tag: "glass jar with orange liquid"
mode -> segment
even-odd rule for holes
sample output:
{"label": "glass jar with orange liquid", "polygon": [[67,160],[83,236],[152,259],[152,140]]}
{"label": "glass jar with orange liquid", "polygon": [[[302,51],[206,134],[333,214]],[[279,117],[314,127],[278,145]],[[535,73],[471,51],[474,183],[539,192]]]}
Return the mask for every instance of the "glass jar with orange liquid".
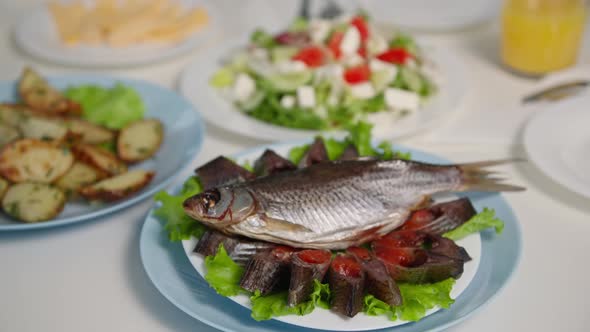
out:
{"label": "glass jar with orange liquid", "polygon": [[502,15],[502,32],[501,53],[504,63],[515,70],[526,74],[537,75],[561,69],[575,64],[580,46],[587,14],[584,0],[506,0]]}

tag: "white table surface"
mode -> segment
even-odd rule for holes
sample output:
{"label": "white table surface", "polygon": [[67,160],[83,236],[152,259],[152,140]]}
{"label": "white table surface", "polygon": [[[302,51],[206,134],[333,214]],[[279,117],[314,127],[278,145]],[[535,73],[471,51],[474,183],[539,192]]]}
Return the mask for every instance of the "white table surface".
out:
{"label": "white table surface", "polygon": [[[149,200],[114,215],[68,227],[30,232],[0,233],[0,331],[215,331],[180,311],[158,293],[143,270],[138,250],[139,232],[145,216],[152,204]],[[486,308],[450,330],[459,332],[532,331],[590,331],[590,308],[587,303],[590,290],[588,255],[590,251],[590,200],[577,195],[558,185],[529,163],[503,167],[513,183],[525,185],[528,189],[525,193],[506,195],[522,226],[524,243],[521,263],[514,277],[504,290]],[[455,48],[469,69],[472,84],[464,105],[451,121],[459,121],[466,112],[500,100],[515,101],[535,84],[533,80],[520,78],[502,69],[498,64],[497,49],[498,27],[494,24],[487,24],[467,31],[425,36],[431,41]],[[32,59],[15,48],[9,33],[18,17],[34,6],[35,1],[6,1],[0,3],[0,80],[16,79],[24,64],[32,64],[44,74],[82,72],[88,70],[61,67]],[[456,143],[452,144],[437,142],[434,134],[404,140],[403,144],[437,154],[458,162],[524,156],[523,148],[517,141],[513,145]],[[100,70],[105,73],[143,79],[174,89],[178,73],[201,50],[195,50],[192,54],[160,64],[121,70]],[[202,151],[192,163],[192,168],[220,154],[230,154],[261,143],[232,135],[209,127]],[[252,22],[236,21],[234,27],[248,27]],[[210,45],[224,40],[222,33]],[[587,51],[581,62],[590,62]],[[237,0],[227,8],[238,5]]]}

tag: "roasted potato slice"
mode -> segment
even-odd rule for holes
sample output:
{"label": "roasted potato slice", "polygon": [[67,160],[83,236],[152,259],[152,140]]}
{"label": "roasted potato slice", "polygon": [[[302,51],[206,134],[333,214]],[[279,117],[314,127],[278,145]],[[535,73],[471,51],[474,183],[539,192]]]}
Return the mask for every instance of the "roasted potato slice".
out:
{"label": "roasted potato slice", "polygon": [[62,141],[68,136],[68,130],[64,122],[56,118],[49,118],[41,116],[26,116],[20,121],[18,126],[24,138],[28,138],[39,139],[45,141]]}
{"label": "roasted potato slice", "polygon": [[79,191],[81,195],[90,200],[111,201],[122,199],[138,191],[147,185],[151,181],[155,174],[154,172],[142,170],[133,170],[126,173],[103,180],[93,185],[82,188]]}
{"label": "roasted potato slice", "polygon": [[115,155],[108,151],[99,147],[81,143],[74,145],[73,150],[76,159],[92,166],[110,175],[117,175],[126,172],[127,168],[126,164],[119,160]]}
{"label": "roasted potato slice", "polygon": [[18,129],[13,127],[1,124],[0,125],[0,147],[1,147],[8,143],[21,137],[21,135]]}
{"label": "roasted potato slice", "polygon": [[81,119],[70,118],[66,120],[67,125],[69,130],[74,134],[80,136],[83,143],[92,144],[98,144],[110,142],[115,139],[115,132],[105,127],[100,126]]}
{"label": "roasted potato slice", "polygon": [[13,182],[17,183],[26,181],[30,182],[51,183],[66,173],[74,163],[74,155],[66,148],[60,147],[50,143],[34,139],[21,139],[10,143],[3,148],[0,152],[0,175]]}
{"label": "roasted potato slice", "polygon": [[46,114],[59,115],[81,115],[81,106],[77,103],[68,99],[64,96],[56,89],[49,85],[47,81],[36,72],[27,66],[23,71],[19,84],[18,91],[23,102],[37,112],[41,112]]}
{"label": "roasted potato slice", "polygon": [[28,223],[32,223],[49,220],[58,215],[63,209],[66,199],[65,194],[59,189],[53,186],[46,184],[30,182],[23,182],[11,186],[6,192],[2,200],[2,208],[7,214],[17,219]]}
{"label": "roasted potato slice", "polygon": [[9,186],[9,185],[8,181],[0,177],[0,200],[2,199]]}
{"label": "roasted potato slice", "polygon": [[159,120],[153,119],[145,119],[130,124],[121,130],[117,143],[117,155],[123,160],[131,163],[141,161],[149,158],[154,155],[159,148],[163,139],[163,125]]}
{"label": "roasted potato slice", "polygon": [[18,105],[4,104],[0,104],[0,124],[12,127],[18,127],[19,123],[27,116],[27,112],[24,107]]}
{"label": "roasted potato slice", "polygon": [[104,177],[104,173],[91,166],[81,162],[75,162],[68,172],[66,173],[55,182],[55,185],[59,188],[63,189],[67,193],[72,193],[77,192],[80,188],[91,185],[95,183]]}

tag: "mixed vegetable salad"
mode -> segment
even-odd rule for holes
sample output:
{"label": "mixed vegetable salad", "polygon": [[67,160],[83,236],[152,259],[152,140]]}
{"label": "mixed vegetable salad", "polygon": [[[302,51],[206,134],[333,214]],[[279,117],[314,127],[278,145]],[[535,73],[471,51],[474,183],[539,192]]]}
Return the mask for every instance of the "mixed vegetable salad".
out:
{"label": "mixed vegetable salad", "polygon": [[298,19],[284,32],[274,35],[262,30],[257,30],[252,34],[249,45],[229,58],[224,64],[210,79],[210,85],[217,89],[239,109],[253,117],[266,122],[286,127],[315,130],[345,128],[362,120],[376,122],[384,116],[395,118],[410,112],[418,111],[423,103],[436,92],[432,65],[425,60],[417,44],[410,36],[399,33],[381,31],[364,15],[338,17],[332,20],[314,19]]}
{"label": "mixed vegetable salad", "polygon": [[[223,296],[234,296],[240,294],[250,295],[252,310],[251,317],[259,321],[285,315],[305,315],[310,313],[317,307],[329,309],[331,305],[331,292],[329,284],[315,281],[313,291],[308,300],[295,306],[288,306],[287,301],[287,291],[281,291],[263,295],[258,292],[251,293],[240,287],[240,280],[245,272],[244,267],[235,262],[221,245],[215,254],[205,258],[206,275],[205,279],[216,292]],[[428,310],[436,307],[449,308],[454,302],[450,295],[456,279],[450,278],[434,283],[417,284],[399,283],[403,304],[399,306],[392,306],[369,294],[364,297],[363,311],[366,315],[375,316],[383,315],[392,320],[418,321],[427,315]],[[174,196],[162,190],[154,198],[160,204],[154,213],[163,223],[163,228],[168,234],[169,240],[174,242],[202,237],[207,230],[205,226],[186,215],[183,209],[183,203],[187,198],[202,192],[202,186],[198,177],[190,177],[185,183],[181,191]],[[328,155],[331,160],[337,159],[350,144],[354,145],[362,156],[371,156],[384,159],[399,158],[409,159],[411,155],[394,151],[390,143],[384,142],[375,149],[371,139],[371,125],[361,122],[350,129],[350,135],[343,140],[323,138]],[[504,223],[496,217],[494,211],[486,208],[455,229],[444,234],[445,237],[455,241],[489,228],[494,228],[497,234],[502,232]],[[297,164],[310,145],[303,145],[291,149],[288,155],[290,161]],[[248,162],[242,166],[252,170]]]}

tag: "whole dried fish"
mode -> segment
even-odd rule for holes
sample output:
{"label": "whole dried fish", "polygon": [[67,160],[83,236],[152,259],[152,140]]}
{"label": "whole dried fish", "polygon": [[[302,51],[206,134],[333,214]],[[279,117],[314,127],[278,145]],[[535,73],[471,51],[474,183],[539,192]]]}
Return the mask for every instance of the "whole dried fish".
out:
{"label": "whole dried fish", "polygon": [[523,188],[502,183],[491,177],[484,167],[500,164],[507,161],[496,161],[457,165],[436,165],[404,160],[381,161],[377,160],[351,160],[335,162],[322,162],[303,169],[275,174],[249,181],[215,188],[187,199],[184,203],[184,210],[189,216],[225,233],[242,235],[250,238],[302,248],[341,249],[361,244],[389,233],[403,223],[411,212],[433,194],[443,192],[476,191],[519,191]]}

